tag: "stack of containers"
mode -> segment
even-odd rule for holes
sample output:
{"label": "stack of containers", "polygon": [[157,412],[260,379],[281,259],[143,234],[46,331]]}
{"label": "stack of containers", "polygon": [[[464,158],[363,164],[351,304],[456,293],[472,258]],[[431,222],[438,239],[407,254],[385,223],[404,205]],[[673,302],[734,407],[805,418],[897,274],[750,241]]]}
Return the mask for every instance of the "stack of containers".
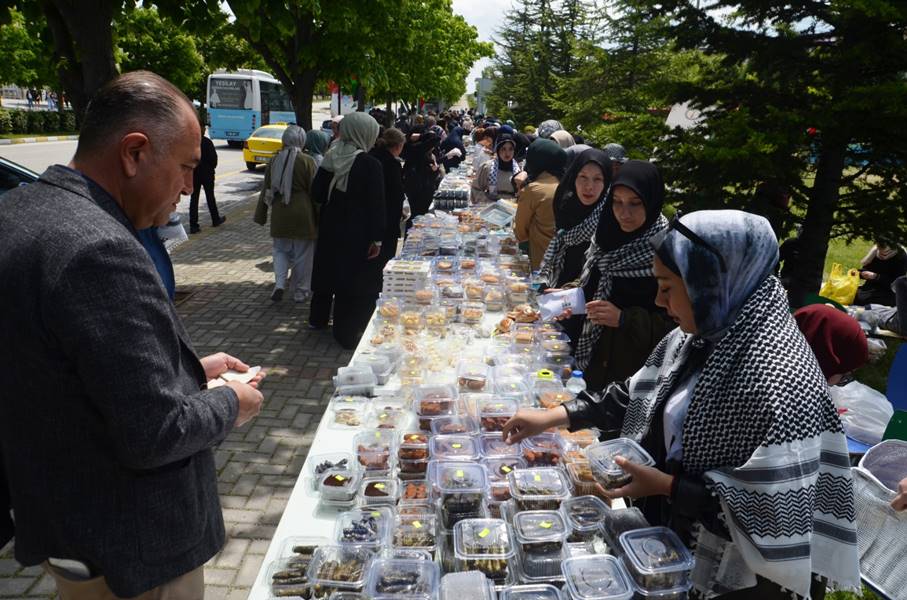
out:
{"label": "stack of containers", "polygon": [[325,596],[331,591],[362,592],[366,583],[368,571],[374,556],[372,551],[360,545],[325,545],[317,548],[314,553],[307,572],[307,576],[311,586],[313,596]]}
{"label": "stack of containers", "polygon": [[561,567],[566,541],[570,534],[570,529],[560,512],[541,510],[539,511],[524,511],[515,514],[513,518],[513,529],[517,547],[516,558],[520,581],[527,583],[533,583],[562,580]]}
{"label": "stack of containers", "polygon": [[427,261],[391,260],[385,266],[383,270],[383,293],[387,296],[414,299],[416,291],[426,289],[430,282],[430,265]]}
{"label": "stack of containers", "polygon": [[440,576],[438,565],[432,561],[413,559],[382,559],[374,559],[370,566],[365,587],[365,595],[372,600],[387,600],[391,599],[410,600],[434,600],[438,591]]}
{"label": "stack of containers", "polygon": [[622,551],[622,561],[632,580],[637,593],[644,598],[656,597],[660,600],[683,600],[691,587],[691,571],[693,567],[693,557],[675,533],[666,527],[653,527],[626,532],[620,535],[619,541]]}
{"label": "stack of containers", "polygon": [[515,569],[515,551],[510,528],[507,522],[501,519],[490,519],[478,518],[459,521],[454,528],[454,548],[456,569],[462,571],[479,570],[497,585],[506,585],[514,583]]}

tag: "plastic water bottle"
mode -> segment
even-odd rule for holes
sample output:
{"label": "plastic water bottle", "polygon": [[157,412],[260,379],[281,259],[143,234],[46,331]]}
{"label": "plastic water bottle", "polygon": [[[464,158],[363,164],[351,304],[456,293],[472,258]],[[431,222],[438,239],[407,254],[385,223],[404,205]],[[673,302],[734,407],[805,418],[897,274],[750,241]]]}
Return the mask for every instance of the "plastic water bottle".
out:
{"label": "plastic water bottle", "polygon": [[571,377],[566,384],[567,390],[576,395],[586,390],[587,386],[583,376],[583,372],[579,370],[573,370]]}

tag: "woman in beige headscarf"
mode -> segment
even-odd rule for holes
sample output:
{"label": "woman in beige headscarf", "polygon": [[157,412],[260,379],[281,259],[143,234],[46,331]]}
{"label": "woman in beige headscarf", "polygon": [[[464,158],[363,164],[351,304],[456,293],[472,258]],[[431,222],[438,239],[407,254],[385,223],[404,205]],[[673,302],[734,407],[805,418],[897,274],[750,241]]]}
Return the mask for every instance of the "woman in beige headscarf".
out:
{"label": "woman in beige headscarf", "polygon": [[375,143],[379,130],[378,122],[366,113],[356,112],[346,116],[340,124],[340,136],[326,154],[313,183],[313,198],[322,206],[318,246],[316,250],[312,284],[313,290],[309,327],[320,329],[329,325],[333,305],[333,335],[345,349],[355,348],[371,317],[381,286],[380,262],[375,260],[379,255],[386,227],[386,217],[382,163],[368,153]]}
{"label": "woman in beige headscarf", "polygon": [[556,142],[562,149],[566,149],[576,144],[572,135],[568,132],[564,130],[559,130],[554,132],[550,135],[550,139]]}

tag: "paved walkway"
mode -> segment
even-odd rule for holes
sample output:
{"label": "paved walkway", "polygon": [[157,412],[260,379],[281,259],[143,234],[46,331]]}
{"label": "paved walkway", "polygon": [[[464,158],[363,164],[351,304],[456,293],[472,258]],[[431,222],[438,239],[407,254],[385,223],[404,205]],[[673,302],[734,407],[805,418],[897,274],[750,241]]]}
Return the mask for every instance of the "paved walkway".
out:
{"label": "paved walkway", "polygon": [[[215,229],[208,227],[173,252],[178,290],[191,293],[178,307],[200,355],[226,350],[252,365],[262,365],[270,372],[263,385],[265,400],[260,416],[242,428],[231,433],[217,451],[219,487],[228,537],[225,548],[206,565],[206,600],[245,599],[264,558],[269,543],[299,473],[332,390],[331,378],[337,367],[348,363],[351,353],[342,350],[327,332],[311,332],[307,328],[308,305],[296,305],[292,301],[274,305],[268,300],[273,284],[268,231],[251,222],[254,199],[236,204],[224,226]],[[53,582],[37,568],[22,568],[12,558],[12,545],[0,550],[0,598],[54,597]]]}

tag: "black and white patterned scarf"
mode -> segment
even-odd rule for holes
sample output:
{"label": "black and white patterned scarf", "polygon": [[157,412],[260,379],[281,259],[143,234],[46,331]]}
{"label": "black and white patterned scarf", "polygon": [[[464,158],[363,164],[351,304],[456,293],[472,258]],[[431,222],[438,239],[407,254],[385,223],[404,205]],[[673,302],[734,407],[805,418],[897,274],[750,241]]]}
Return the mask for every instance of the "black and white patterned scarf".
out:
{"label": "black and white patterned scarf", "polygon": [[[492,164],[490,168],[488,184],[488,190],[487,194],[489,198],[497,200],[499,194],[497,184],[499,172],[499,165],[500,159],[495,155],[492,160]],[[518,162],[514,158],[511,161],[511,178],[521,172],[522,170]]]}
{"label": "black and white patterned scarf", "polygon": [[[693,584],[707,596],[755,585],[755,573],[807,598],[812,573],[825,577],[836,587],[857,590],[860,582],[856,538],[853,489],[846,440],[818,364],[790,314],[785,292],[776,278],[770,274],[748,299],[707,357],[693,392],[682,430],[683,466],[686,473],[702,476],[719,499],[732,540],[728,543],[700,527]],[[640,441],[649,429],[655,413],[667,401],[694,346],[705,341],[676,329],[662,340],[641,369],[630,380],[629,391],[631,399],[623,425],[623,435]]]}
{"label": "black and white patterned scarf", "polygon": [[597,228],[605,202],[601,201],[597,204],[592,212],[582,221],[572,228],[559,230],[551,240],[546,251],[541,264],[539,273],[541,280],[547,282],[548,287],[556,287],[564,267],[564,263],[567,251],[570,247],[590,242]]}
{"label": "black and white patterned scarf", "polygon": [[[658,218],[639,236],[609,252],[603,251],[593,240],[590,245],[580,284],[584,286],[588,283],[594,268],[598,270],[600,277],[594,299],[599,300],[608,300],[612,290],[614,278],[635,278],[654,277],[653,269],[654,249],[650,241],[653,236],[667,228],[668,224],[667,219],[659,213]],[[577,343],[575,356],[578,368],[586,369],[596,344],[604,327],[593,323],[587,318],[584,322],[582,333]],[[609,204],[603,201],[602,205]]]}

